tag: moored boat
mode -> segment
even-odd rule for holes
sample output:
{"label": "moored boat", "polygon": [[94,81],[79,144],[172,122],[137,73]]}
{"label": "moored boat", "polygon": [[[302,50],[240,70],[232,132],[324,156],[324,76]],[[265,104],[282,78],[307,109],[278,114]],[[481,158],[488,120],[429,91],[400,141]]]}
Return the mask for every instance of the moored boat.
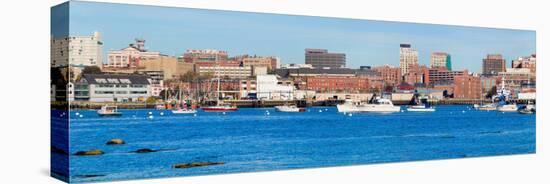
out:
{"label": "moored boat", "polygon": [[232,106],[228,104],[223,104],[219,105],[206,107],[203,107],[202,110],[206,112],[229,112],[236,111],[239,109],[235,106]]}
{"label": "moored boat", "polygon": [[284,104],[286,105],[279,106],[275,106],[275,109],[280,112],[305,112],[306,110],[305,108],[301,108],[296,106],[297,105],[290,105]]}
{"label": "moored boat", "polygon": [[118,111],[118,107],[117,106],[103,105],[100,110],[97,111],[97,114],[100,116],[121,116],[122,114],[122,113]]}
{"label": "moored boat", "polygon": [[514,112],[518,111],[518,108],[516,104],[506,104],[504,105],[498,106],[497,109],[498,111],[503,112]]}
{"label": "moored boat", "polygon": [[172,110],[172,114],[193,114],[198,112],[194,109],[175,109],[177,110]]}
{"label": "moored boat", "polygon": [[338,112],[376,112],[385,113],[394,112],[398,112],[401,110],[400,106],[394,106],[391,100],[381,98],[377,97],[377,98],[373,100],[373,103],[368,103],[354,102],[350,100],[346,100],[345,104],[337,105]]}
{"label": "moored boat", "polygon": [[486,104],[480,105],[476,104],[474,105],[474,109],[479,110],[483,110],[488,111],[497,110],[497,106],[495,104],[491,103],[490,104]]}
{"label": "moored boat", "polygon": [[407,109],[407,111],[414,112],[435,112],[435,108],[425,105],[417,105],[413,106],[409,106]]}

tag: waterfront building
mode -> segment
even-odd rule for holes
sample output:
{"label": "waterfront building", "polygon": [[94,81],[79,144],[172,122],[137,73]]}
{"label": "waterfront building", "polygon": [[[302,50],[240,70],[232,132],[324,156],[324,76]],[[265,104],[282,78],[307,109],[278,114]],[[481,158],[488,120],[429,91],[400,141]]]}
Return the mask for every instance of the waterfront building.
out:
{"label": "waterfront building", "polygon": [[428,76],[429,74],[428,69],[429,68],[423,65],[422,66],[415,64],[417,65],[413,65],[409,66],[408,73],[406,73],[403,77],[405,82],[406,82],[414,86],[422,86],[426,84],[429,80]]}
{"label": "waterfront building", "polygon": [[256,97],[257,91],[256,78],[246,78],[248,79],[244,79],[240,80],[239,90],[240,92],[240,97],[243,98],[247,97],[252,96]]}
{"label": "waterfront building", "polygon": [[343,53],[329,53],[328,50],[324,49],[305,49],[305,64],[311,64],[313,67],[318,68],[342,68],[346,66],[346,55]]}
{"label": "waterfront building", "polygon": [[256,91],[258,99],[275,100],[294,100],[294,85],[287,83],[280,83],[276,75],[256,75]]}
{"label": "waterfront building", "polygon": [[495,86],[496,88],[499,83],[500,85],[500,80],[498,76],[483,76],[480,78],[482,90],[482,94],[485,95],[491,91]]}
{"label": "waterfront building", "polygon": [[68,66],[68,65],[80,67],[91,66],[99,66],[102,62],[102,47],[101,34],[98,32],[94,32],[93,35],[69,36],[58,38],[51,37],[51,67],[57,67]]}
{"label": "waterfront building", "polygon": [[433,52],[430,59],[430,67],[433,68],[445,68],[450,71],[452,70],[452,68],[451,55],[447,53],[443,52]]}
{"label": "waterfront building", "polygon": [[156,97],[160,96],[161,91],[164,90],[164,80],[165,78],[164,71],[160,70],[161,71],[141,71],[138,73],[142,74],[147,75],[150,80],[151,94],[151,95]]}
{"label": "waterfront building", "polygon": [[306,90],[314,90],[318,92],[364,92],[373,90],[369,84],[369,80],[368,77],[346,76],[313,76],[311,77],[307,77],[306,84]]}
{"label": "waterfront building", "polygon": [[405,74],[409,73],[410,68],[415,65],[418,65],[418,51],[414,49],[412,49],[410,44],[400,44],[400,61],[401,75],[405,75]]}
{"label": "waterfront building", "polygon": [[506,70],[506,62],[502,55],[498,54],[489,54],[484,60],[483,58],[482,67],[482,74],[488,76],[492,75],[496,75],[500,72],[505,72]]}
{"label": "waterfront building", "polygon": [[385,80],[386,85],[393,86],[398,85],[401,81],[402,77],[401,73],[401,69],[398,67],[396,67],[388,65],[384,65],[384,66],[375,67],[374,69],[383,80],[384,82]]}
{"label": "waterfront building", "polygon": [[512,61],[512,68],[525,68],[529,69],[532,74],[535,75],[536,73],[536,56],[537,55],[533,54],[530,56],[520,57]]}
{"label": "waterfront building", "polygon": [[239,79],[246,78],[253,76],[253,69],[251,66],[243,67],[239,62],[235,61],[230,61],[210,62],[206,62],[195,62],[195,72],[201,75],[211,75],[215,77],[219,76],[223,78],[225,77],[230,78],[235,78]]}
{"label": "waterfront building", "polygon": [[298,68],[294,69],[282,68],[280,69],[276,69],[275,72],[278,76],[285,78],[301,78],[315,76],[322,76],[320,75],[327,76],[356,76],[357,72],[356,69],[342,68]]}
{"label": "waterfront building", "polygon": [[132,74],[128,75],[124,74],[84,74],[80,80],[74,85],[74,96],[75,100],[85,100],[95,102],[142,102],[151,96],[151,85],[150,80],[146,75]]}
{"label": "waterfront building", "polygon": [[107,63],[102,67],[107,68],[137,68],[142,60],[151,60],[166,55],[161,55],[160,52],[153,52],[145,50],[145,40],[141,39],[135,39],[136,42],[131,44],[127,47],[119,50],[112,50],[108,51],[108,58]]}
{"label": "waterfront building", "polygon": [[536,77],[531,71],[529,68],[507,68],[505,72],[500,72],[499,71],[498,76],[504,83],[506,88],[510,91],[513,98],[517,97],[517,94],[521,91],[522,87],[523,86],[529,84],[534,84],[535,82]]}
{"label": "waterfront building", "polygon": [[454,77],[454,98],[459,99],[482,99],[483,97],[482,93],[480,77],[466,74],[463,75]]}
{"label": "waterfront building", "polygon": [[432,68],[428,69],[428,74],[425,80],[426,84],[449,84],[454,82],[454,77],[456,76],[460,76],[468,73],[468,71],[467,70],[461,71],[451,71],[449,70],[445,67],[439,67],[435,68]]}
{"label": "waterfront building", "polygon": [[185,52],[182,57],[180,57],[181,61],[190,63],[201,62],[216,62],[227,61],[228,59],[228,54],[226,51],[222,51],[213,49],[190,49]]}
{"label": "waterfront building", "polygon": [[157,57],[148,57],[150,58],[142,57],[140,60],[140,62],[137,68],[137,71],[164,71],[164,79],[176,79],[180,76],[188,72],[194,71],[194,63],[179,62],[174,56],[161,55]]}

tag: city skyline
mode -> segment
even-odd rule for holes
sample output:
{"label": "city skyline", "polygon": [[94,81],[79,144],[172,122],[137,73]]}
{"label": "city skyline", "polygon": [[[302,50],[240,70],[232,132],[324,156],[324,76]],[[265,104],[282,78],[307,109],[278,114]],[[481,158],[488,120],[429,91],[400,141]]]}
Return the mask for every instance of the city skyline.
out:
{"label": "city skyline", "polygon": [[419,64],[429,66],[432,52],[445,52],[452,55],[453,69],[458,70],[466,69],[480,74],[482,60],[488,54],[502,54],[507,61],[508,68],[512,59],[536,53],[535,44],[535,31],[454,26],[394,22],[286,15],[209,10],[114,4],[107,6],[101,3],[71,1],[70,20],[56,19],[57,14],[52,14],[52,24],[59,24],[65,21],[70,21],[69,33],[58,31],[52,27],[52,33],[55,38],[64,35],[91,35],[95,30],[102,34],[104,57],[108,51],[124,48],[136,38],[145,38],[148,49],[170,55],[180,56],[188,49],[214,49],[227,51],[230,56],[245,54],[281,57],[282,64],[295,63],[304,63],[304,48],[319,48],[346,54],[346,67],[357,68],[364,65],[371,66],[391,65],[399,66],[399,44],[407,43],[419,52]]}

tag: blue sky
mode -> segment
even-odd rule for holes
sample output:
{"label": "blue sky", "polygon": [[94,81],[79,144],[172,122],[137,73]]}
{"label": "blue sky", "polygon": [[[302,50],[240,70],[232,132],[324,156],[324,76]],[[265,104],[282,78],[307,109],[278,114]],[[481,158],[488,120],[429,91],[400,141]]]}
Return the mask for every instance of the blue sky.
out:
{"label": "blue sky", "polygon": [[[438,50],[452,54],[453,69],[466,69],[478,73],[481,69],[481,61],[488,53],[501,53],[507,60],[509,66],[511,59],[536,53],[535,31],[467,27],[378,21],[269,14],[162,7],[72,1],[70,5],[70,35],[90,35],[95,31],[101,32],[105,51],[124,48],[137,37],[146,39],[146,47],[152,51],[158,51],[170,55],[180,55],[188,49],[204,49],[209,48],[228,51],[230,56],[243,54],[273,56],[281,57],[283,63],[304,63],[304,48],[324,48],[332,52],[341,52],[346,53],[348,67],[355,68],[362,65],[375,66],[387,64],[399,66],[399,43],[408,43],[419,52],[419,63],[429,65],[430,53]],[[52,24],[62,24],[67,19],[59,18],[62,14],[52,12]],[[52,34],[56,36],[67,34],[52,28]]]}

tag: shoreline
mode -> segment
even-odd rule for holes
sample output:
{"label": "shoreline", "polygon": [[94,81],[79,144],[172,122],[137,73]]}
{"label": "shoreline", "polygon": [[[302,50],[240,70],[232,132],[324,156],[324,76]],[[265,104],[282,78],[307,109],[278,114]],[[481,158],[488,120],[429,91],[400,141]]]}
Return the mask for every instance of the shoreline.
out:
{"label": "shoreline", "polygon": [[[335,106],[344,102],[344,100],[337,100],[315,101],[295,100],[286,101],[284,100],[272,100],[268,101],[256,100],[226,100],[223,102],[233,105],[237,106],[239,108],[269,108],[274,107],[279,105],[290,104],[296,104],[302,107],[330,107]],[[100,109],[104,105],[115,105],[119,107],[119,109],[155,109],[158,104],[150,104],[135,102],[98,102],[78,101],[70,102],[69,109],[73,110],[86,109]],[[490,103],[490,100],[470,99],[446,99],[448,100],[428,101],[431,105],[470,105],[484,103]],[[409,105],[409,101],[391,101],[396,105]],[[510,100],[514,103],[519,104],[527,104],[528,100]],[[212,105],[212,102],[208,102],[201,105],[201,106],[205,106]]]}

